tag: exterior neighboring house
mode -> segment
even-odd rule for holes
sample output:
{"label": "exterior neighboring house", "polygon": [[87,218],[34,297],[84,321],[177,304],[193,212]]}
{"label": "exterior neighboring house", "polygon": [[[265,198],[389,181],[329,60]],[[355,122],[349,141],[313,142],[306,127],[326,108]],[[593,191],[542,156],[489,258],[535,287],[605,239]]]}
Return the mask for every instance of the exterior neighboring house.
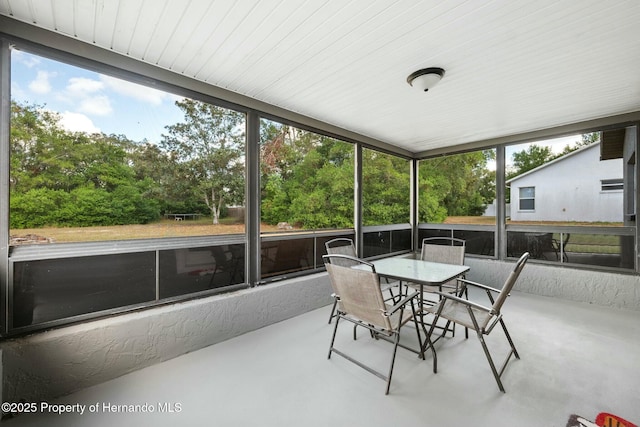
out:
{"label": "exterior neighboring house", "polygon": [[584,147],[513,178],[507,181],[510,191],[511,208],[510,216],[512,221],[574,221],[597,222],[623,222],[624,212],[623,160],[619,158],[607,160],[600,160],[600,142]]}

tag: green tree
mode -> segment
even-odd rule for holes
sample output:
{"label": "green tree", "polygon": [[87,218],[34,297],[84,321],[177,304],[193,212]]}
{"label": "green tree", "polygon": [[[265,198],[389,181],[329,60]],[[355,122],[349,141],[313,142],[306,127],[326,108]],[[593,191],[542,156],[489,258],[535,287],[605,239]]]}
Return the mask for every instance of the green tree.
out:
{"label": "green tree", "polygon": [[271,122],[263,121],[261,142],[262,160],[262,194],[261,213],[263,221],[274,224],[285,221],[307,229],[320,228],[353,227],[353,145],[314,133]]}
{"label": "green tree", "polygon": [[581,135],[581,140],[576,142],[572,145],[566,145],[561,153],[560,153],[555,157],[561,157],[582,147],[590,145],[595,143],[600,142],[600,138],[601,132],[594,132]]}
{"label": "green tree", "polygon": [[551,147],[532,144],[523,150],[513,154],[513,166],[507,173],[507,180],[534,169],[552,160],[556,157],[552,151]]}
{"label": "green tree", "polygon": [[487,204],[492,202],[495,197],[495,175],[487,167],[488,160],[492,159],[494,155],[493,151],[478,151],[462,154],[430,159],[420,163],[419,176],[419,214],[421,221],[432,222],[443,222],[447,216],[475,216],[482,215]]}
{"label": "green tree", "polygon": [[172,162],[173,176],[172,182],[179,183],[181,188],[194,189],[205,204],[212,216],[213,224],[218,224],[224,204],[244,203],[244,158],[245,130],[243,114],[210,104],[189,99],[176,101],[176,105],[184,112],[184,121],[167,127],[168,134],[162,136],[161,147],[166,150]]}
{"label": "green tree", "polygon": [[562,151],[558,153],[554,153],[551,146],[542,146],[535,144],[530,145],[525,149],[514,153],[512,156],[513,163],[511,168],[507,172],[507,180],[527,172],[556,159],[579,149],[583,147],[600,141],[600,132],[581,134],[581,140],[571,145],[567,144]]}
{"label": "green tree", "polygon": [[10,222],[12,228],[38,227],[46,225],[77,226],[140,223],[149,222],[159,217],[159,204],[157,200],[146,195],[151,185],[150,180],[136,180],[129,154],[135,144],[122,136],[98,134],[89,135],[84,133],[66,131],[59,123],[60,118],[58,114],[48,111],[43,106],[23,105],[12,101],[11,116],[11,168],[10,172],[11,206]]}
{"label": "green tree", "polygon": [[364,225],[375,225],[409,223],[410,218],[410,175],[409,162],[402,158],[366,149],[363,153],[363,197],[362,205]]}
{"label": "green tree", "polygon": [[286,191],[291,202],[288,221],[307,229],[326,228],[340,228],[353,226],[354,205],[353,201],[354,189],[353,185],[354,169],[352,145],[325,136],[309,134],[317,140],[317,146],[305,156],[303,161],[294,167],[290,179],[286,181]]}

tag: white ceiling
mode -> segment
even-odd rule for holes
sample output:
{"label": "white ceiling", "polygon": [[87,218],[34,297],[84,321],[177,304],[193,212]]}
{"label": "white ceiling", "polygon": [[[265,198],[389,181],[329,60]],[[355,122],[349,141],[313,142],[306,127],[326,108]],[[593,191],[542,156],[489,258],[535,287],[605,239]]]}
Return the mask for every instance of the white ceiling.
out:
{"label": "white ceiling", "polygon": [[[0,14],[57,32],[172,71],[416,152],[543,129],[640,110],[640,1],[636,0],[351,0],[0,0]],[[439,66],[447,70],[444,79],[427,94],[408,86],[405,78],[416,69]]]}

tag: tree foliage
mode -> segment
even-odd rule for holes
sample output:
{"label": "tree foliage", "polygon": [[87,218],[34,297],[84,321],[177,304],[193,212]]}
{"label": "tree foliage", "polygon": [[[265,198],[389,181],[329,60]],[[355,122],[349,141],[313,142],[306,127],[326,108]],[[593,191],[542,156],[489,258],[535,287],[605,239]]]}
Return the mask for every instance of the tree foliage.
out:
{"label": "tree foliage", "polygon": [[[69,132],[60,125],[60,116],[41,106],[12,103],[11,120],[11,228],[25,228],[51,226],[83,226],[146,223],[159,219],[163,213],[208,213],[217,224],[227,206],[244,204],[244,154],[245,136],[244,115],[199,101],[182,99],[175,104],[183,113],[182,121],[168,126],[159,145],[131,141],[124,135],[89,134]],[[355,146],[337,139],[263,119],[261,130],[261,220],[268,223],[286,222],[305,229],[354,227]],[[494,196],[494,176],[486,168],[493,151],[436,158],[421,163],[419,174],[420,221],[439,222],[452,215],[480,215]],[[410,162],[406,159],[364,148],[362,165],[362,216],[364,225],[376,225],[408,223],[410,219]]]}
{"label": "tree foliage", "polygon": [[11,169],[10,173],[11,207],[10,223],[12,228],[40,227],[45,225],[76,226],[146,223],[159,217],[158,201],[145,195],[151,185],[149,180],[136,180],[134,170],[128,161],[133,143],[122,136],[98,134],[90,135],[65,131],[59,124],[60,117],[40,106],[11,104]]}
{"label": "tree foliage", "polygon": [[532,144],[523,150],[513,154],[513,169],[507,173],[507,180],[513,177],[524,173],[534,169],[554,159],[555,156],[550,147]]}
{"label": "tree foliage", "polygon": [[263,128],[261,149],[262,167],[262,220],[268,223],[288,222],[302,228],[336,228],[353,226],[353,198],[354,194],[353,181],[354,173],[353,146],[335,139],[271,122],[267,122]]}
{"label": "tree foliage", "polygon": [[174,161],[172,165],[176,176],[173,182],[180,180],[199,194],[211,213],[214,224],[218,224],[223,204],[239,204],[244,202],[244,115],[239,113],[210,104],[189,99],[176,101],[176,105],[184,112],[184,122],[166,126],[168,134],[163,136],[161,146]]}
{"label": "tree foliage", "polygon": [[421,162],[419,173],[419,216],[421,221],[438,223],[444,221],[447,216],[477,216],[483,214],[487,204],[491,203],[495,197],[495,174],[487,168],[488,161],[494,157],[494,151],[479,151],[431,159]]}
{"label": "tree foliage", "polygon": [[384,154],[371,150],[363,150],[363,188],[362,195],[363,225],[375,225],[408,223],[410,219],[410,165],[407,160],[394,156]]}

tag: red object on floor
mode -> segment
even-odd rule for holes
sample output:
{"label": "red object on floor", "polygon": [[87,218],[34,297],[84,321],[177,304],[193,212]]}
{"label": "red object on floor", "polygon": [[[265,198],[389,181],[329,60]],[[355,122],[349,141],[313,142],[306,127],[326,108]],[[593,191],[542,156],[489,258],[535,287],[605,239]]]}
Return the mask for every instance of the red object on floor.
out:
{"label": "red object on floor", "polygon": [[595,422],[598,426],[605,427],[638,427],[637,425],[615,415],[607,413],[599,413],[596,418]]}

